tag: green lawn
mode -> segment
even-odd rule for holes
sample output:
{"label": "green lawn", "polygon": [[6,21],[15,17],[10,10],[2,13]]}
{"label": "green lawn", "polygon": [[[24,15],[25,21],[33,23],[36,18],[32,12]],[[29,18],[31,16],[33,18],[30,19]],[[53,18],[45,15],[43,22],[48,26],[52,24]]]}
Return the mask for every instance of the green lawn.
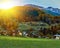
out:
{"label": "green lawn", "polygon": [[0,48],[60,48],[60,40],[56,40],[46,39],[41,39],[29,38],[24,38],[16,37],[12,37],[0,36]]}

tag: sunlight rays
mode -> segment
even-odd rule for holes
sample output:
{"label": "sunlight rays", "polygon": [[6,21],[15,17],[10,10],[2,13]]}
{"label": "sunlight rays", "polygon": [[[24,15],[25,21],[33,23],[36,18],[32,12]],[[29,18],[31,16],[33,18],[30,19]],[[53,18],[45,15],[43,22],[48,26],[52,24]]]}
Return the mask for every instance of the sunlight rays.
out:
{"label": "sunlight rays", "polygon": [[13,2],[5,2],[0,4],[0,9],[9,9],[13,7],[14,7],[14,6]]}

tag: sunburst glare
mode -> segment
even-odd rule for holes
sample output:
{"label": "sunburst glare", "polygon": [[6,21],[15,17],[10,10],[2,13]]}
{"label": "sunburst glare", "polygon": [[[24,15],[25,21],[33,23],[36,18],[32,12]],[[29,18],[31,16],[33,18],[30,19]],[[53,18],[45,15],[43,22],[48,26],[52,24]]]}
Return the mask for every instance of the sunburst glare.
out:
{"label": "sunburst glare", "polygon": [[5,2],[0,4],[0,9],[9,9],[13,7],[14,7],[14,3],[12,2]]}

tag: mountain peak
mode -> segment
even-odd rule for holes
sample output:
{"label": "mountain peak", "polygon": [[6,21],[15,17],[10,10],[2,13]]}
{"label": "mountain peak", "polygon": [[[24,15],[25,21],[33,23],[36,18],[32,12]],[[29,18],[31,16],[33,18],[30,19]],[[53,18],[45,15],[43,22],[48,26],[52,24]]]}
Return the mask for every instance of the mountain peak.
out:
{"label": "mountain peak", "polygon": [[46,8],[46,9],[56,13],[60,14],[60,9],[51,7],[50,7]]}
{"label": "mountain peak", "polygon": [[44,7],[32,4],[27,4],[23,6],[29,6],[36,7],[41,9],[45,8]]}

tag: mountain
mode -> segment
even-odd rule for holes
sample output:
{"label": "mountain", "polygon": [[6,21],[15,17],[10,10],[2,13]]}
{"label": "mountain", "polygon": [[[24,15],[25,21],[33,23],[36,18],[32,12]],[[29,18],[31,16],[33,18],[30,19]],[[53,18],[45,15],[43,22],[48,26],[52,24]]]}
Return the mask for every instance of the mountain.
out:
{"label": "mountain", "polygon": [[44,12],[47,12],[45,13],[50,14],[54,16],[60,16],[60,9],[56,8],[50,7],[45,8],[41,6],[30,4],[25,5],[23,6],[29,6],[37,8],[44,10]]}
{"label": "mountain", "polygon": [[60,14],[60,9],[51,7],[50,7],[46,8],[46,9],[56,13]]}
{"label": "mountain", "polygon": [[31,4],[27,4],[23,6],[28,6],[35,7],[36,9],[36,7],[40,9],[43,9],[44,7],[36,5]]}
{"label": "mountain", "polygon": [[[42,20],[42,21],[46,21],[49,22],[50,20],[52,20],[54,21],[57,20],[59,18],[60,19],[60,14],[59,15],[57,15],[59,13],[53,12],[47,9],[42,7],[42,6],[32,5],[32,4],[28,4],[23,6],[15,6],[15,7],[13,7],[13,8],[9,9],[9,11],[8,10],[5,10],[5,11],[4,10],[3,11],[2,10],[0,11],[1,14],[0,14],[0,16],[2,16],[2,17],[7,18],[7,17],[10,18],[13,17],[13,18],[16,18],[17,20],[21,22],[23,21],[41,21]],[[56,16],[58,17],[56,18]],[[5,17],[4,16],[5,16]],[[3,19],[3,18],[2,18]],[[52,18],[53,18],[53,19]]]}
{"label": "mountain", "polygon": [[45,8],[45,12],[54,16],[60,16],[60,9],[51,7],[47,7],[49,8]]}
{"label": "mountain", "polygon": [[16,16],[16,18],[17,18],[21,21],[33,21],[37,20],[37,18],[42,12],[43,14],[43,11],[37,7],[32,6],[26,6],[28,5],[23,6],[17,6],[11,9],[14,10],[14,16]]}

